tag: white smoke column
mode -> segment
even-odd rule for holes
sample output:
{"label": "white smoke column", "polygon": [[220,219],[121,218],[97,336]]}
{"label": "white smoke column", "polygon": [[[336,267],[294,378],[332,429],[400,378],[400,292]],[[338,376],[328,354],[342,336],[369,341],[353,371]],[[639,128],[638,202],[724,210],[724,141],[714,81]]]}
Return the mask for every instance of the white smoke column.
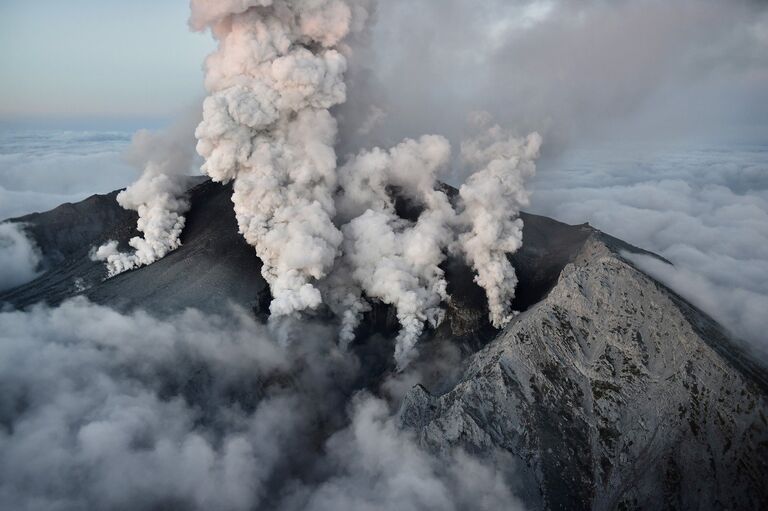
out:
{"label": "white smoke column", "polygon": [[460,197],[463,208],[462,218],[470,230],[459,236],[459,246],[476,272],[475,281],[486,291],[491,323],[500,329],[514,317],[511,307],[517,281],[515,271],[508,258],[522,246],[523,223],[519,216],[520,209],[529,204],[529,193],[525,188],[526,181],[535,174],[535,161],[538,157],[542,139],[538,133],[533,133],[524,138],[514,138],[497,125],[489,125],[490,121],[488,114],[474,116],[473,122],[479,127],[488,128],[484,133],[462,143],[461,152],[464,163],[477,170],[460,189]]}
{"label": "white smoke column", "polygon": [[[360,291],[395,307],[402,328],[397,340],[395,358],[399,369],[403,369],[415,356],[415,346],[427,322],[436,327],[444,316],[440,305],[447,297],[447,285],[440,265],[453,238],[452,226],[455,214],[445,193],[437,189],[439,172],[447,167],[450,157],[450,144],[443,137],[425,136],[418,141],[407,140],[387,152],[377,148],[354,157],[338,171],[343,192],[338,199],[340,217],[344,234],[343,257],[337,270],[343,277],[331,279],[330,305],[342,318],[341,340],[344,344],[352,340],[355,329],[367,307]],[[400,218],[395,209],[395,193],[407,199],[411,207],[417,207],[423,210],[415,222]],[[344,276],[352,278],[354,283],[344,282]],[[339,280],[343,285],[333,287]]]}
{"label": "white smoke column", "polygon": [[134,135],[131,146],[124,156],[127,161],[143,170],[140,178],[117,196],[118,202],[124,209],[138,211],[137,229],[144,234],[133,238],[128,243],[135,251],[130,253],[119,253],[117,241],[111,241],[100,247],[92,254],[93,259],[106,262],[109,277],[155,262],[181,246],[180,237],[185,224],[184,214],[189,210],[189,204],[185,196],[187,182],[186,177],[192,168],[195,157],[193,127],[199,117],[190,115],[170,127],[167,131],[155,133],[142,129]]}
{"label": "white smoke column", "polygon": [[337,186],[335,144],[338,125],[327,109],[346,101],[346,90],[343,78],[347,61],[338,48],[342,40],[352,31],[361,29],[367,15],[368,0],[191,0],[191,26],[198,31],[210,27],[220,46],[206,61],[206,87],[211,93],[204,103],[203,121],[197,129],[198,151],[206,160],[202,170],[218,183],[234,180],[233,200],[240,231],[256,251],[263,264],[262,273],[269,284],[274,298],[270,308],[273,315],[280,316],[318,307],[323,302],[316,283],[331,271],[343,236],[334,224],[335,208],[333,195]]}

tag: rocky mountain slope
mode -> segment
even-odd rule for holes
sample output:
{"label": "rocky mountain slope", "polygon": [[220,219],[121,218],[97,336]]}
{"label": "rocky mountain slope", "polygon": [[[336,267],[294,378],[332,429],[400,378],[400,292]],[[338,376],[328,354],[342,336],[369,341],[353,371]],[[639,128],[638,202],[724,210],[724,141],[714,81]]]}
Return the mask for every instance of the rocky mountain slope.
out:
{"label": "rocky mountain slope", "polygon": [[458,384],[439,397],[419,385],[407,395],[400,415],[403,426],[415,429],[421,441],[437,451],[455,445],[489,456],[511,454],[521,461],[515,475],[534,483],[521,486],[543,490],[527,497],[548,509],[757,509],[765,507],[766,456],[768,451],[764,373],[741,367],[728,354],[728,342],[713,323],[618,256],[599,236],[589,238],[573,262],[564,267],[557,283],[545,299],[531,307],[481,351],[472,357]]}
{"label": "rocky mountain slope", "polygon": [[[412,430],[421,443],[437,453],[457,446],[498,463],[531,509],[756,509],[768,507],[768,416],[766,373],[713,320],[634,267],[626,254],[642,251],[585,225],[569,226],[541,216],[525,215],[524,248],[512,257],[520,279],[515,305],[522,313],[501,332],[489,326],[484,295],[461,260],[446,262],[451,298],[444,323],[423,340],[422,358],[433,356],[446,343],[457,345],[461,355],[449,371],[426,376],[402,399],[400,426]],[[0,301],[20,309],[41,301],[56,303],[78,294],[117,308],[141,307],[160,313],[192,307],[214,312],[235,303],[263,315],[270,293],[259,272],[260,264],[253,251],[238,235],[228,188],[204,181],[190,191],[192,206],[182,240],[183,247],[153,265],[104,281],[104,267],[88,259],[90,249],[111,238],[125,243],[134,234],[135,216],[119,208],[112,193],[18,219],[44,254],[45,273],[34,281],[0,295]],[[393,335],[397,328],[393,312],[383,305],[374,307],[361,327],[356,348],[365,354],[372,347],[367,338]],[[374,389],[391,369],[390,352],[368,356],[368,380],[361,384]]]}

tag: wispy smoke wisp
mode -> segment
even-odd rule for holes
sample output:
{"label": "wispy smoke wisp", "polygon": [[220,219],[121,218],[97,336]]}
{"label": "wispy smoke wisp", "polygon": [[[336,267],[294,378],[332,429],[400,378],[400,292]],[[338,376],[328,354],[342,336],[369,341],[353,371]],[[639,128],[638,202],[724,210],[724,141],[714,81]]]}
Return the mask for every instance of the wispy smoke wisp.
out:
{"label": "wispy smoke wisp", "polygon": [[105,261],[109,277],[155,262],[180,246],[180,239],[185,223],[184,215],[190,207],[185,196],[187,181],[185,177],[191,170],[195,157],[194,151],[192,123],[196,117],[188,116],[164,132],[153,133],[143,129],[135,134],[131,146],[125,155],[126,161],[143,170],[140,178],[117,196],[118,203],[125,209],[137,211],[139,217],[137,227],[143,235],[132,238],[128,243],[135,251],[130,253],[119,252],[117,241],[111,241],[96,249],[92,256],[94,260]]}

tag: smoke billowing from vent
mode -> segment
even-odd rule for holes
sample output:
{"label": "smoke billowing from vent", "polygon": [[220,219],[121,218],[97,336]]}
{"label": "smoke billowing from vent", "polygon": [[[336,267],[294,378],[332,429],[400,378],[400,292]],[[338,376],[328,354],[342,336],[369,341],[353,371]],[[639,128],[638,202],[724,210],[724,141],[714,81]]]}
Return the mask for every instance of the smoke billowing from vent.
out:
{"label": "smoke billowing from vent", "polygon": [[180,239],[185,223],[184,213],[190,208],[185,196],[187,182],[185,177],[189,172],[195,159],[192,124],[196,118],[190,115],[179,121],[165,132],[153,133],[143,129],[135,134],[130,148],[124,156],[127,161],[143,171],[140,178],[117,196],[118,203],[125,209],[137,211],[139,216],[137,228],[144,235],[132,238],[128,243],[135,251],[130,253],[119,252],[117,241],[111,241],[95,250],[92,256],[95,260],[105,261],[110,277],[157,261],[181,245]]}
{"label": "smoke billowing from vent", "polygon": [[461,249],[477,273],[476,281],[486,292],[489,304],[491,323],[500,329],[512,319],[511,303],[515,293],[517,278],[507,255],[515,252],[522,247],[523,222],[519,217],[520,210],[529,204],[529,194],[525,186],[526,180],[533,177],[542,139],[536,132],[523,139],[512,137],[497,125],[486,126],[491,122],[485,113],[473,115],[473,123],[486,130],[475,138],[465,141],[461,148],[461,155],[466,164],[476,171],[459,190],[463,209],[463,218],[470,227],[469,231],[461,234],[459,238]]}
{"label": "smoke billowing from vent", "polygon": [[[343,254],[339,267],[357,289],[350,294],[349,287],[342,287],[341,310],[337,311],[342,317],[342,341],[348,343],[361,314],[344,314],[346,310],[363,311],[366,307],[360,292],[394,306],[402,329],[397,341],[395,358],[401,370],[412,358],[415,345],[427,321],[435,327],[442,319],[441,303],[447,299],[447,285],[440,267],[453,236],[451,227],[455,215],[446,194],[436,189],[439,172],[448,166],[451,152],[449,141],[441,137],[424,135],[419,141],[407,140],[388,151],[377,149],[366,151],[351,159],[338,171],[342,190],[337,200],[344,237]],[[399,216],[395,207],[396,192],[422,210],[417,220],[410,221]]]}
{"label": "smoke billowing from vent", "polygon": [[[468,259],[488,297],[491,323],[500,328],[512,318],[511,305],[517,278],[507,257],[522,245],[522,224],[518,214],[528,199],[524,181],[534,173],[541,139],[536,133],[525,139],[510,137],[485,114],[475,114],[475,127],[485,131],[461,145],[463,162],[473,173],[453,203],[440,184],[441,174],[451,167],[452,146],[445,137],[430,135],[406,140],[390,149],[373,148],[351,156],[339,167],[334,147],[337,142],[337,123],[329,109],[346,102],[347,36],[361,32],[372,11],[368,0],[246,0],[230,1],[192,0],[190,25],[197,30],[210,29],[220,46],[206,61],[206,86],[210,93],[203,103],[203,118],[195,132],[198,153],[206,160],[201,169],[216,182],[233,182],[233,202],[239,230],[263,262],[262,273],[272,292],[271,314],[277,318],[315,310],[325,303],[340,319],[340,341],[344,347],[354,340],[356,328],[374,299],[394,307],[401,327],[394,356],[401,371],[415,356],[417,342],[427,324],[435,328],[445,315],[441,305],[449,299],[442,265],[450,251]],[[140,180],[117,197],[122,207],[139,211],[139,230],[145,234],[130,241],[135,253],[119,253],[116,241],[98,248],[93,257],[107,261],[110,276],[153,262],[178,247],[188,203],[183,197],[183,184],[178,178],[191,162],[183,139],[174,131],[158,137],[139,132],[133,144],[145,171]]]}
{"label": "smoke billowing from vent", "polygon": [[288,1],[259,0],[228,2],[192,0],[191,26],[198,30],[210,27],[220,46],[206,61],[206,86],[211,94],[204,102],[204,118],[197,130],[198,152],[207,160],[202,169],[215,181],[226,182],[234,179],[233,201],[240,230],[263,262],[263,275],[270,285],[274,299],[270,311],[279,316],[316,308],[323,302],[316,284],[332,270],[343,236],[333,223],[335,212],[333,196],[337,185],[335,143],[338,125],[327,109],[346,101],[346,90],[343,77],[347,61],[337,47],[353,29],[359,29],[367,17],[366,2],[354,0]]}
{"label": "smoke billowing from vent", "polygon": [[[401,328],[394,355],[400,370],[409,363],[426,324],[437,326],[444,316],[440,305],[449,298],[441,264],[451,248],[463,253],[478,273],[477,281],[488,293],[492,324],[501,327],[509,320],[516,278],[506,255],[520,248],[522,225],[516,214],[527,199],[523,180],[533,174],[540,140],[536,134],[523,141],[506,136],[497,125],[462,147],[463,158],[478,172],[461,191],[462,215],[458,215],[439,185],[440,172],[450,167],[451,145],[444,137],[430,136],[405,141],[389,150],[377,148],[359,153],[339,168],[334,150],[338,126],[329,109],[346,101],[344,38],[362,29],[371,12],[368,2],[353,0],[292,1],[264,0],[220,2],[192,0],[191,26],[199,31],[209,27],[220,46],[206,61],[206,86],[211,94],[204,102],[203,119],[196,132],[199,153],[207,160],[202,169],[217,182],[234,181],[233,200],[239,229],[263,262],[262,272],[272,291],[271,314],[280,317],[328,305],[341,320],[340,340],[344,346],[352,341],[363,314],[371,307],[365,297],[394,305]],[[398,197],[419,211],[416,218],[402,218],[395,207]]]}
{"label": "smoke billowing from vent", "polygon": [[[461,151],[464,162],[474,172],[460,191],[458,214],[446,193],[440,189],[439,175],[450,165],[451,145],[444,137],[425,136],[417,141],[407,140],[387,151],[376,148],[353,157],[339,169],[338,218],[344,237],[341,257],[329,282],[328,303],[342,320],[341,341],[346,344],[354,338],[354,329],[369,306],[364,296],[393,305],[402,328],[397,340],[395,358],[399,369],[404,369],[415,355],[415,347],[426,323],[436,327],[443,319],[442,303],[448,299],[447,285],[441,265],[451,249],[464,256],[477,273],[476,282],[487,291],[491,323],[500,329],[512,318],[511,305],[517,281],[514,269],[507,257],[522,246],[522,222],[519,218],[520,207],[529,204],[524,182],[533,175],[541,141],[538,133],[519,140],[492,123],[487,113],[477,113],[472,120],[479,132],[476,137],[464,142]],[[415,219],[403,218],[396,209],[397,197],[406,201],[410,209],[420,211]]]}

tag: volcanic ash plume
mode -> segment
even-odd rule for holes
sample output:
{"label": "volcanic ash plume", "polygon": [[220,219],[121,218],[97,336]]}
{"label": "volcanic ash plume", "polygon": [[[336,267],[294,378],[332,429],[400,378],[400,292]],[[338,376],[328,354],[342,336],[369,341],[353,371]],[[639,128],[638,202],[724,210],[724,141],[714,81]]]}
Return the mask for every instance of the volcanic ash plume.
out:
{"label": "volcanic ash plume", "polygon": [[[491,323],[499,329],[513,318],[511,305],[517,283],[516,272],[506,256],[521,248],[523,223],[519,216],[520,209],[529,204],[529,193],[525,187],[525,180],[535,175],[535,161],[538,157],[542,139],[538,133],[533,133],[524,138],[515,138],[506,133],[497,125],[492,125],[487,131],[463,143],[461,149],[462,158],[467,165],[477,170],[459,190],[462,207],[462,219],[470,230],[459,236],[459,246],[476,272],[476,282],[485,289],[489,304]],[[478,126],[485,126],[489,121],[484,115],[476,119]]]}
{"label": "volcanic ash plume", "polygon": [[271,314],[280,316],[318,307],[323,302],[316,283],[330,272],[342,241],[342,235],[333,222],[335,211],[333,195],[337,186],[335,143],[338,125],[327,109],[346,101],[346,90],[343,78],[347,60],[336,48],[352,30],[360,29],[367,16],[367,1],[357,0],[192,0],[191,27],[200,30],[210,27],[220,46],[206,61],[206,86],[211,94],[205,101],[203,119],[197,130],[198,152],[207,160],[202,169],[216,182],[234,181],[233,200],[240,231],[256,251],[263,264],[262,273],[270,285],[274,299],[271,305]]}
{"label": "volcanic ash plume", "polygon": [[167,132],[153,133],[143,129],[134,135],[131,147],[125,155],[126,160],[143,170],[141,177],[116,197],[118,202],[124,209],[137,211],[139,217],[137,227],[143,236],[132,238],[128,243],[135,251],[131,253],[120,253],[117,241],[111,241],[97,249],[92,255],[93,259],[106,262],[109,277],[143,266],[151,264],[181,246],[180,237],[185,224],[184,215],[189,208],[189,204],[185,197],[186,185],[185,176],[189,174],[195,158],[193,147],[193,119],[191,115],[172,126]]}
{"label": "volcanic ash plume", "polygon": [[[445,193],[436,189],[438,173],[449,164],[451,149],[447,140],[437,136],[424,136],[419,141],[407,140],[387,152],[377,148],[354,157],[338,171],[342,191],[337,201],[344,235],[343,256],[337,271],[354,281],[335,288],[334,283],[343,279],[331,279],[330,305],[342,316],[342,342],[349,342],[362,313],[368,308],[360,291],[395,307],[402,328],[397,340],[395,358],[399,368],[404,368],[415,354],[414,347],[427,321],[434,327],[442,320],[441,303],[447,298],[446,283],[440,265],[453,238],[452,224],[455,214]],[[409,206],[422,209],[417,219],[411,220],[399,217],[395,207],[395,193],[408,200]]]}
{"label": "volcanic ash plume", "polygon": [[428,323],[435,326],[442,320],[442,304],[448,297],[442,265],[450,248],[459,247],[477,272],[477,281],[487,290],[494,326],[508,322],[516,278],[506,256],[520,247],[522,224],[516,215],[527,200],[523,179],[533,174],[540,138],[536,134],[523,141],[506,136],[497,125],[462,148],[465,161],[478,171],[461,190],[462,214],[457,215],[437,179],[450,162],[451,146],[445,138],[433,135],[406,141],[389,150],[376,149],[360,152],[339,169],[334,148],[338,126],[329,109],[346,101],[344,38],[362,29],[368,14],[368,0],[192,0],[191,26],[199,31],[209,27],[220,46],[206,61],[206,86],[211,93],[203,105],[203,119],[196,131],[198,153],[206,159],[203,169],[215,182],[233,182],[233,203],[240,231],[263,262],[262,272],[272,291],[271,315],[278,317],[315,309],[325,302],[341,319],[341,344],[350,343],[364,312],[371,308],[365,297],[394,306],[401,326],[394,357],[400,370],[414,358],[416,342]]}

